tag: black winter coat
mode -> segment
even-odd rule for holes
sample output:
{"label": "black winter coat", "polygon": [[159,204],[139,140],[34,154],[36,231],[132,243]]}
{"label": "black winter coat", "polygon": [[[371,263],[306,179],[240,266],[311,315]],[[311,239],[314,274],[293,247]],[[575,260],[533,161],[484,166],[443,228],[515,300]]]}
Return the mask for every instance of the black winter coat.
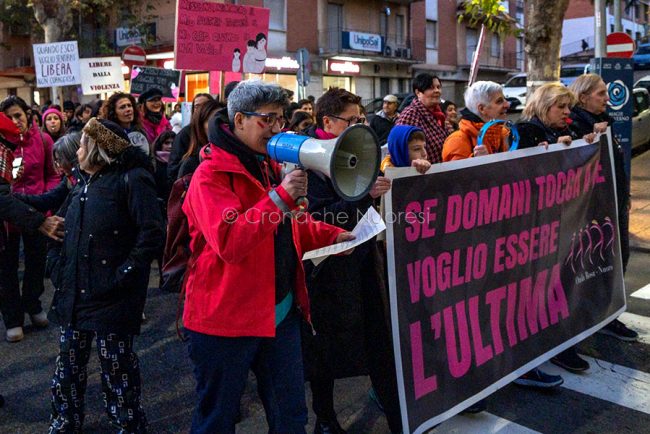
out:
{"label": "black winter coat", "polygon": [[[628,226],[629,214],[628,210],[630,195],[630,189],[629,180],[625,171],[624,162],[624,152],[618,141],[613,137],[612,149],[614,168],[614,174],[616,182],[616,190],[618,201],[618,216],[619,228],[621,235],[621,242],[623,265],[625,270],[629,257],[629,249]],[[607,122],[610,127],[614,121],[606,112],[599,115],[595,115],[577,106],[572,109],[570,116],[573,122],[569,127],[580,137],[593,132],[595,123]]]}
{"label": "black winter coat", "polygon": [[398,117],[397,115],[391,120],[384,117],[382,115],[376,114],[370,120],[369,125],[377,135],[379,142],[382,146],[387,143],[387,139],[390,132],[395,124]]}
{"label": "black winter coat", "polygon": [[164,226],[162,214],[157,201],[155,186],[148,157],[141,150],[130,146],[115,161],[90,177],[81,177],[58,214],[65,216],[65,232],[63,244],[47,256],[55,262],[52,267],[52,281],[56,289],[49,316],[52,321],[64,327],[108,333],[135,334],[139,333],[149,280],[150,263],[158,254],[164,243]]}
{"label": "black winter coat", "polygon": [[[310,298],[310,306],[313,330],[308,326],[303,327],[303,353],[306,377],[341,378],[368,374],[369,351],[377,351],[379,345],[390,345],[388,338],[378,343],[374,337],[387,335],[382,296],[381,268],[377,262],[381,260],[375,239],[354,248],[354,252],[347,256],[331,256],[316,267],[309,261],[305,263],[306,280]],[[308,170],[308,189],[309,211],[314,218],[351,231],[373,202],[369,195],[356,202],[349,202],[340,198],[335,191],[330,179]]]}

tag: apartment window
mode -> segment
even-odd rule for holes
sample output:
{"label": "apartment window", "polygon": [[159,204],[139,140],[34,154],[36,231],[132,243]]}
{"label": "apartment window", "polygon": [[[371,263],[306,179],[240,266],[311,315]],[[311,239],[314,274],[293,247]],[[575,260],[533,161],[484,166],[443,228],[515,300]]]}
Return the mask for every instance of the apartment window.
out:
{"label": "apartment window", "polygon": [[264,0],[264,7],[270,9],[269,30],[279,30],[284,31],[286,30],[285,7],[285,0]]}
{"label": "apartment window", "polygon": [[641,17],[641,13],[640,15],[641,9],[641,8],[639,4],[638,4],[630,6],[634,9],[634,13],[636,20],[639,20]]}
{"label": "apartment window", "polygon": [[471,64],[473,55],[476,49],[478,40],[478,32],[474,29],[467,29],[466,34],[466,56],[467,64]]}
{"label": "apartment window", "polygon": [[404,44],[404,16],[400,14],[396,15],[396,38],[397,44]]}
{"label": "apartment window", "polygon": [[490,53],[492,57],[500,57],[501,51],[500,38],[497,34],[493,34],[491,38],[491,44]]}
{"label": "apartment window", "polygon": [[382,35],[387,36],[388,22],[388,15],[384,12],[380,13],[379,30],[380,35]]}
{"label": "apartment window", "polygon": [[436,49],[438,40],[437,35],[437,21],[427,20],[426,25],[426,48],[431,49]]}

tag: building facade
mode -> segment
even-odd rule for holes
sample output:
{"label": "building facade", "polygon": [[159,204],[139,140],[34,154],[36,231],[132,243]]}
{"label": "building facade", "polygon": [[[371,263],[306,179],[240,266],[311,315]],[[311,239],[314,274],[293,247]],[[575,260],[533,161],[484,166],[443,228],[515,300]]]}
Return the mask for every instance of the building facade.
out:
{"label": "building facade", "polygon": [[[582,54],[585,59],[593,57],[595,28],[593,0],[571,0],[564,19],[562,30],[561,57],[566,61],[571,63],[573,59],[580,59]],[[628,34],[638,43],[647,41],[648,26],[649,22],[648,17],[650,1],[646,0],[635,1],[623,0],[614,0],[621,3],[622,31]],[[614,33],[614,7],[611,3],[607,6],[606,15],[606,33]]]}
{"label": "building facade", "polygon": [[[479,30],[457,20],[463,1],[457,0],[223,0],[228,3],[269,8],[270,16],[266,71],[260,75],[211,71],[184,71],[181,87],[185,100],[191,100],[195,94],[203,92],[219,94],[224,84],[230,81],[255,77],[276,83],[295,92],[296,98],[312,95],[317,97],[330,87],[342,87],[361,96],[364,102],[391,93],[406,93],[411,91],[411,78],[419,72],[428,71],[440,76],[443,86],[443,98],[460,101],[469,76],[471,61],[478,42]],[[174,68],[175,3],[165,0],[150,1],[154,9],[141,12],[145,36],[137,29],[128,27],[118,14],[99,28],[79,27],[81,33],[105,39],[100,55],[96,46],[80,43],[81,57],[97,57],[101,55],[119,55],[130,44],[142,45],[146,50],[148,66]],[[10,55],[0,59],[0,93],[17,93],[33,101],[34,77],[30,35],[14,35],[4,28],[1,35],[11,48]],[[511,74],[524,70],[523,39],[487,34],[479,59],[478,78],[504,82]],[[301,88],[296,79],[298,68],[297,54],[300,50],[308,54],[309,83]],[[505,0],[501,4],[523,26],[523,0]],[[78,89],[69,87],[66,97],[76,101],[86,101],[98,96],[81,96]],[[42,102],[48,97],[48,90],[40,90]],[[128,68],[124,69],[128,88]]]}

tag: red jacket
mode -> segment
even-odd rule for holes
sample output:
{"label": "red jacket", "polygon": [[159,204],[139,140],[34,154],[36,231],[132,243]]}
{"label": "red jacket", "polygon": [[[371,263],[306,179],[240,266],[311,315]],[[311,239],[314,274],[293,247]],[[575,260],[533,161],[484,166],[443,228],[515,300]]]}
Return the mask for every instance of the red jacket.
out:
{"label": "red jacket", "polygon": [[[274,236],[281,212],[269,195],[270,188],[265,187],[247,171],[236,156],[212,145],[210,154],[194,174],[182,208],[188,219],[194,263],[188,270],[183,322],[188,329],[210,335],[234,337],[244,336],[275,337],[275,273]],[[307,213],[299,220],[292,220],[293,238],[298,257],[302,258],[304,252],[332,244],[342,229],[314,220]],[[304,317],[309,321],[309,304],[302,261],[298,260],[294,298]],[[286,203],[294,205],[292,199],[282,187],[276,187],[276,192]]]}
{"label": "red jacket", "polygon": [[55,187],[59,184],[61,177],[54,168],[52,152],[53,143],[51,137],[47,134],[42,132],[34,125],[24,133],[22,145],[18,147],[14,153],[14,157],[23,157],[24,171],[22,177],[15,181],[12,185],[12,191],[18,193],[24,194],[39,195],[48,191]]}

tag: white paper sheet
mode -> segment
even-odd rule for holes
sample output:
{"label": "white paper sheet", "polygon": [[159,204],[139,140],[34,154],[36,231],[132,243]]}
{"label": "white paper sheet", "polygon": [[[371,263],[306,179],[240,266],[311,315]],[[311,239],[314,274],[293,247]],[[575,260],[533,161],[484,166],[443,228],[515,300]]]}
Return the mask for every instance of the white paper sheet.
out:
{"label": "white paper sheet", "polygon": [[352,231],[356,238],[353,240],[335,244],[325,247],[307,252],[303,255],[303,260],[311,259],[314,264],[317,265],[331,255],[338,254],[357,246],[367,241],[376,236],[385,230],[386,226],[383,220],[377,211],[371,206]]}

